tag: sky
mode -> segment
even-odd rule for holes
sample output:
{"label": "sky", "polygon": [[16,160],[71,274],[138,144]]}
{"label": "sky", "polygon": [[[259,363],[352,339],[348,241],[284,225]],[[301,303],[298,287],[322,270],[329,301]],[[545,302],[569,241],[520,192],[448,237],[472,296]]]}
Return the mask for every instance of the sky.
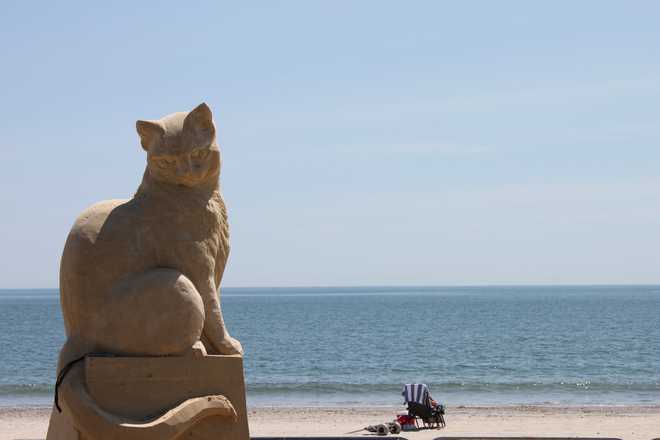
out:
{"label": "sky", "polygon": [[660,284],[660,2],[558,1],[548,2],[330,1],[181,2],[3,2],[0,17],[0,152],[0,288],[57,287],[61,250],[74,219],[86,206],[103,199],[130,198],[141,180],[146,158],[135,131],[136,119],[153,119],[206,102],[213,110],[223,157],[221,183],[230,214],[232,249],[223,286],[444,285],[521,284]]}

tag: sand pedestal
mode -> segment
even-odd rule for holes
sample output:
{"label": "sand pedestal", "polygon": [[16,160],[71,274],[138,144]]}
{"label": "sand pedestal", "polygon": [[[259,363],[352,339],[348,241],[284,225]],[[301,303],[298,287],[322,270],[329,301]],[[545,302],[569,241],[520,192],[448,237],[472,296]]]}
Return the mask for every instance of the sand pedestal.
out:
{"label": "sand pedestal", "polygon": [[[90,397],[103,410],[126,419],[144,422],[157,418],[186,401],[201,396],[217,395],[226,397],[236,411],[236,418],[212,416],[195,420],[185,432],[166,438],[158,438],[158,440],[180,439],[219,440],[249,440],[242,356],[203,355],[195,357],[86,357],[81,367],[84,371],[85,386]],[[101,437],[93,438],[76,429],[75,417],[70,408],[64,406],[61,414],[54,408],[52,413],[47,440],[107,440]],[[144,426],[143,432],[130,437],[152,439],[148,426]]]}

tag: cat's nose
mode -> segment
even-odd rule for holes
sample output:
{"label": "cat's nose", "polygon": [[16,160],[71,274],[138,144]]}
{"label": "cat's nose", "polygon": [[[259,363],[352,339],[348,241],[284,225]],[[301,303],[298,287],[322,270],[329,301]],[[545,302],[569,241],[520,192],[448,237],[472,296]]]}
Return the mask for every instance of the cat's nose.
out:
{"label": "cat's nose", "polygon": [[190,159],[186,158],[184,158],[177,161],[177,174],[180,175],[186,175],[190,173],[192,168],[191,166]]}

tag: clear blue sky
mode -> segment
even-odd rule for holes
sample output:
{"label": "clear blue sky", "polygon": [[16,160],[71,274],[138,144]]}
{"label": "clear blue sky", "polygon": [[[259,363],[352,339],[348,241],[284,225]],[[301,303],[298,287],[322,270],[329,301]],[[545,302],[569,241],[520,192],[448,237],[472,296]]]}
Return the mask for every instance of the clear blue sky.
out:
{"label": "clear blue sky", "polygon": [[335,1],[247,2],[3,2],[0,17],[1,68],[0,287],[56,287],[61,249],[72,222],[81,210],[97,200],[130,197],[140,182],[145,160],[133,122],[189,109],[205,100],[214,110],[224,157],[222,183],[230,211],[233,249],[224,284],[230,286],[436,284],[599,283],[660,283],[660,2],[555,1],[549,2],[405,2]]}

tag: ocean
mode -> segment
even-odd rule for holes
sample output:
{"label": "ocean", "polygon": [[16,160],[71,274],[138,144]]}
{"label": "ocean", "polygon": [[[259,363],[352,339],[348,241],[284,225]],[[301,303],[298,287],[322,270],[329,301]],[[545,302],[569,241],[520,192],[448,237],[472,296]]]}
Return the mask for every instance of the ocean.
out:
{"label": "ocean", "polygon": [[[587,405],[660,405],[660,286],[568,286],[522,287],[416,287],[223,289],[222,303],[229,330],[244,346],[249,406],[347,406],[400,405],[403,383],[427,383],[434,397],[447,405],[506,405],[529,404]],[[33,290],[0,290],[0,406],[48,406],[52,399],[57,354],[65,338],[57,290]]]}

